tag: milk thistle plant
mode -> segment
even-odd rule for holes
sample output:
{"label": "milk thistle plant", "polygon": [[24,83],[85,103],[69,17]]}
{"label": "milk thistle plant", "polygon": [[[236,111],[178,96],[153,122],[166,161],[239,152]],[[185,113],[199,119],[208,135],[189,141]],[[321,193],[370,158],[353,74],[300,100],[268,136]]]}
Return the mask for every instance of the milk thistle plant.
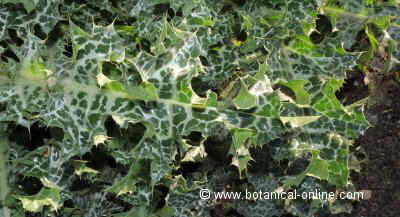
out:
{"label": "milk thistle plant", "polygon": [[[228,0],[223,1],[201,0],[0,0],[0,217],[41,216],[84,217],[166,217],[217,216],[274,217],[290,213],[297,216],[319,216],[351,210],[351,201],[297,200],[202,200],[199,196],[200,188],[215,191],[268,191],[283,190],[312,191],[316,189],[328,191],[353,190],[350,175],[358,161],[349,148],[369,125],[363,113],[363,101],[343,106],[335,94],[343,85],[348,72],[358,68],[363,71],[367,62],[380,47],[385,48],[391,63],[389,70],[398,63],[400,55],[397,43],[400,35],[399,5],[397,1],[363,0]],[[364,35],[368,46],[363,49],[354,49],[361,39]]]}

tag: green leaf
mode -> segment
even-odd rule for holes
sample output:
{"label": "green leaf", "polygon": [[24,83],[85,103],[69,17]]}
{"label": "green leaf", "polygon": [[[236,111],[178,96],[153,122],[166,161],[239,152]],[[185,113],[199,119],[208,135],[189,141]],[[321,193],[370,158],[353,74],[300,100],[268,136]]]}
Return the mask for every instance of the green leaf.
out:
{"label": "green leaf", "polygon": [[310,101],[311,99],[310,95],[304,88],[305,84],[306,86],[307,81],[303,80],[292,80],[286,83],[280,83],[283,85],[289,88],[295,93],[296,99],[296,103],[300,104],[301,105],[308,105],[312,102]]}
{"label": "green leaf", "polygon": [[298,186],[303,180],[307,176],[311,176],[319,179],[328,181],[333,184],[339,187],[344,187],[348,184],[349,174],[348,163],[348,159],[347,155],[348,150],[343,151],[338,151],[338,160],[331,160],[321,159],[320,154],[316,151],[312,151],[312,157],[309,164],[307,168],[304,172],[285,181],[285,184],[287,187],[292,186]]}
{"label": "green leaf", "polygon": [[137,161],[131,166],[127,175],[120,180],[115,183],[109,188],[106,191],[115,193],[117,196],[122,195],[128,193],[132,193],[136,192],[136,184],[142,180],[140,176],[140,172],[143,171],[144,163],[143,161]]}
{"label": "green leaf", "polygon": [[0,2],[5,3],[15,3],[13,4],[21,3],[23,4],[25,8],[28,12],[28,13],[32,12],[35,8],[39,1],[40,0],[3,0]]}
{"label": "green leaf", "polygon": [[301,127],[317,120],[322,116],[303,116],[305,117],[299,116],[295,116],[297,117],[281,117],[282,122],[285,123],[290,123],[291,126],[296,128],[297,127]]}
{"label": "green leaf", "polygon": [[[4,205],[10,190],[9,187],[8,179],[9,175],[9,169],[7,168],[8,150],[8,140],[6,136],[6,125],[0,125],[0,202]],[[0,210],[0,214],[4,217],[10,217],[10,211],[7,207],[3,206]]]}
{"label": "green leaf", "polygon": [[207,156],[207,154],[203,145],[199,145],[201,146],[190,146],[186,152],[185,156],[183,157],[182,162],[195,162],[199,161]]}
{"label": "green leaf", "polygon": [[76,160],[75,162],[74,160],[75,173],[76,175],[81,176],[85,173],[92,174],[96,175],[97,173],[98,175],[99,171],[93,169],[87,166],[86,165],[87,162],[85,161]]}
{"label": "green leaf", "polygon": [[241,109],[247,109],[251,108],[256,105],[256,97],[251,94],[250,93],[247,88],[246,84],[241,80],[241,87],[237,96],[233,99],[233,103],[235,104],[236,108]]}
{"label": "green leaf", "polygon": [[47,78],[47,75],[45,66],[36,59],[30,60],[31,59],[27,59],[22,65],[21,72],[20,72],[22,77],[25,79],[32,80],[32,81],[43,80]]}
{"label": "green leaf", "polygon": [[16,196],[17,199],[21,201],[24,209],[31,212],[41,212],[44,206],[50,206],[52,210],[58,210],[61,206],[61,194],[60,196],[61,191],[59,189],[49,188],[42,188],[39,193],[33,196]]}

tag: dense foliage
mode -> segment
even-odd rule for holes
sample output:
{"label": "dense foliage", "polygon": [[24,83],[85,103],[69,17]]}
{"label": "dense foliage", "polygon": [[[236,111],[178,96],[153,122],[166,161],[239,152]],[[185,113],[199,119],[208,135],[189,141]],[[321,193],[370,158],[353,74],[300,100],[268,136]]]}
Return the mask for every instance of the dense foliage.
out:
{"label": "dense foliage", "polygon": [[343,106],[334,94],[343,86],[347,72],[356,69],[368,74],[367,65],[378,51],[391,63],[384,66],[386,73],[398,70],[400,26],[398,1],[364,0],[229,0],[221,1],[195,0],[0,0],[0,216],[126,217],[211,216],[280,216],[288,212],[298,216],[319,216],[351,210],[351,201],[200,200],[198,190],[204,187],[214,191],[241,191],[245,189],[272,191],[277,189],[307,191],[318,189],[328,191],[354,189],[348,174],[358,168],[357,159],[349,150],[353,142],[369,125],[363,115],[363,101]]}

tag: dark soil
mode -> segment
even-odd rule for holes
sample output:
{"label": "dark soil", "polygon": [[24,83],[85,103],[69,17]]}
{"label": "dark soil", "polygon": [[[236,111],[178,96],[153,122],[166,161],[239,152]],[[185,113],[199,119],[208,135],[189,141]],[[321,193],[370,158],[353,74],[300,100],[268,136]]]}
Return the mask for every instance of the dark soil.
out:
{"label": "dark soil", "polygon": [[[400,85],[391,78],[381,77],[379,78],[373,77],[372,85],[375,85],[370,90],[369,106],[366,110],[366,115],[373,126],[371,127],[356,141],[355,146],[360,148],[366,152],[366,163],[362,165],[361,173],[352,175],[352,178],[358,190],[370,190],[372,194],[370,199],[361,201],[355,205],[353,212],[349,215],[341,215],[347,217],[400,217],[400,99]],[[359,91],[361,87],[354,86],[351,88],[347,87],[347,91],[355,93],[365,94],[364,91]],[[349,97],[352,98],[357,98],[360,96],[354,95]],[[348,98],[349,94],[340,93]]]}
{"label": "dark soil", "polygon": [[372,190],[372,195],[371,199],[362,201],[356,208],[354,212],[355,216],[364,217],[396,217],[400,216],[400,125],[400,86],[388,81],[388,84],[383,86],[385,88],[387,100],[385,104],[380,104],[368,111],[375,117],[375,125],[367,130],[364,135],[356,142],[366,151],[368,159],[366,165],[364,165],[360,175],[356,181],[358,189]]}

